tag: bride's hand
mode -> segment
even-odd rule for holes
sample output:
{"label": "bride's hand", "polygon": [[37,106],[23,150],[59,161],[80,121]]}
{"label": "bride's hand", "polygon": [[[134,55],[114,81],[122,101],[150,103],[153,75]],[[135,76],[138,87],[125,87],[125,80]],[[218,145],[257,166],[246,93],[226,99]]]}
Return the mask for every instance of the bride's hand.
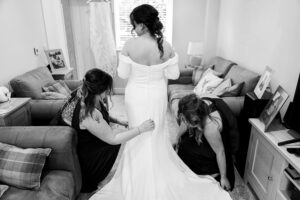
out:
{"label": "bride's hand", "polygon": [[140,132],[140,133],[153,130],[155,126],[154,121],[150,119],[145,121],[138,127],[138,128]]}

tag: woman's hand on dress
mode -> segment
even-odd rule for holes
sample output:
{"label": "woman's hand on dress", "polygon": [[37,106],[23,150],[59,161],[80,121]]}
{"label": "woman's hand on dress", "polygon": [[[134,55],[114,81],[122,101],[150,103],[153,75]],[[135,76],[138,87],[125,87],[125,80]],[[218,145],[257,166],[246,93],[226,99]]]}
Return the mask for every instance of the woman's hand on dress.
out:
{"label": "woman's hand on dress", "polygon": [[220,182],[221,187],[225,190],[228,191],[232,188],[231,187],[228,179],[226,178],[228,177],[221,177]]}
{"label": "woman's hand on dress", "polygon": [[140,133],[153,130],[155,128],[155,124],[153,120],[150,119],[145,121],[138,127]]}

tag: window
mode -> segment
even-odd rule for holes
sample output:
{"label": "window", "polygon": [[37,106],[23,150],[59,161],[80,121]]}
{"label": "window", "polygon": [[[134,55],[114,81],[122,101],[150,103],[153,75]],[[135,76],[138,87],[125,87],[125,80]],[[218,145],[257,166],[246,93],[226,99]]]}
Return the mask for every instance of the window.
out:
{"label": "window", "polygon": [[168,42],[172,43],[172,29],[173,7],[173,0],[114,0],[114,10],[115,28],[116,42],[117,50],[121,50],[125,42],[129,39],[133,37],[131,32],[132,28],[130,21],[129,16],[132,10],[139,5],[144,4],[149,4],[156,8],[159,13],[159,17],[164,26],[163,34]]}

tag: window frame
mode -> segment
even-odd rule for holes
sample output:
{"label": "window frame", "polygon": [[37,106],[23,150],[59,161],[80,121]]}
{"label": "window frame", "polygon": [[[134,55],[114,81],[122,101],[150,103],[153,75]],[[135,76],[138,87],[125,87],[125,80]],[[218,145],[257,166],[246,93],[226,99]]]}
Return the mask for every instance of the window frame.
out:
{"label": "window frame", "polygon": [[[163,23],[164,27],[164,33],[163,31],[164,37],[164,39],[170,43],[172,46],[172,40],[173,34],[172,36],[173,26],[173,1],[175,0],[165,0],[166,4],[166,21],[167,22]],[[120,35],[120,23],[121,25],[119,18],[120,20],[120,12],[119,7],[120,0],[113,0],[112,3],[113,4],[112,7],[114,23],[115,42],[117,51],[121,51],[123,47]],[[144,3],[147,3],[147,1],[145,0],[146,2]]]}

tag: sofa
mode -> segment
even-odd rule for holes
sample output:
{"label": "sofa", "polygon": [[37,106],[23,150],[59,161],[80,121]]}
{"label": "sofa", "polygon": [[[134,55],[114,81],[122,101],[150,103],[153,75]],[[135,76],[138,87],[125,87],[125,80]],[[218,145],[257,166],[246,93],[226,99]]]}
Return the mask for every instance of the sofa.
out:
{"label": "sofa", "polygon": [[0,199],[29,200],[46,200],[50,199],[61,200],[71,200],[76,199],[80,191],[82,182],[81,181],[81,173],[76,151],[77,139],[75,130],[69,127],[49,126],[28,126],[24,127],[19,126],[15,127],[0,127],[0,142],[24,148],[51,148],[52,150],[46,161],[45,165],[43,169],[40,188],[36,190],[21,189],[10,186],[8,190],[3,195]]}
{"label": "sofa", "polygon": [[244,82],[243,86],[238,96],[224,97],[222,98],[227,104],[234,113],[236,117],[238,117],[243,107],[244,99],[245,94],[251,91],[253,91],[260,77],[260,75],[237,64],[231,61],[221,57],[216,56],[211,59],[207,64],[198,68],[191,70],[184,70],[180,73],[180,77],[174,81],[170,81],[168,87],[168,97],[169,105],[174,116],[177,114],[178,107],[178,103],[181,98],[186,95],[192,93],[195,87],[201,78],[202,73],[208,68],[211,67],[216,71],[221,74],[220,76],[225,79],[231,79],[234,84]]}
{"label": "sofa", "polygon": [[[64,103],[64,99],[44,99],[41,93],[43,92],[42,87],[55,83],[55,81],[52,76],[48,68],[46,67],[39,67],[18,76],[14,78],[10,81],[10,85],[13,91],[13,97],[29,97],[32,99],[30,103],[31,107],[31,117],[33,125],[48,125],[52,119],[56,114]],[[75,90],[78,87],[83,83],[78,80],[64,80],[63,82],[68,86],[71,91]]]}

